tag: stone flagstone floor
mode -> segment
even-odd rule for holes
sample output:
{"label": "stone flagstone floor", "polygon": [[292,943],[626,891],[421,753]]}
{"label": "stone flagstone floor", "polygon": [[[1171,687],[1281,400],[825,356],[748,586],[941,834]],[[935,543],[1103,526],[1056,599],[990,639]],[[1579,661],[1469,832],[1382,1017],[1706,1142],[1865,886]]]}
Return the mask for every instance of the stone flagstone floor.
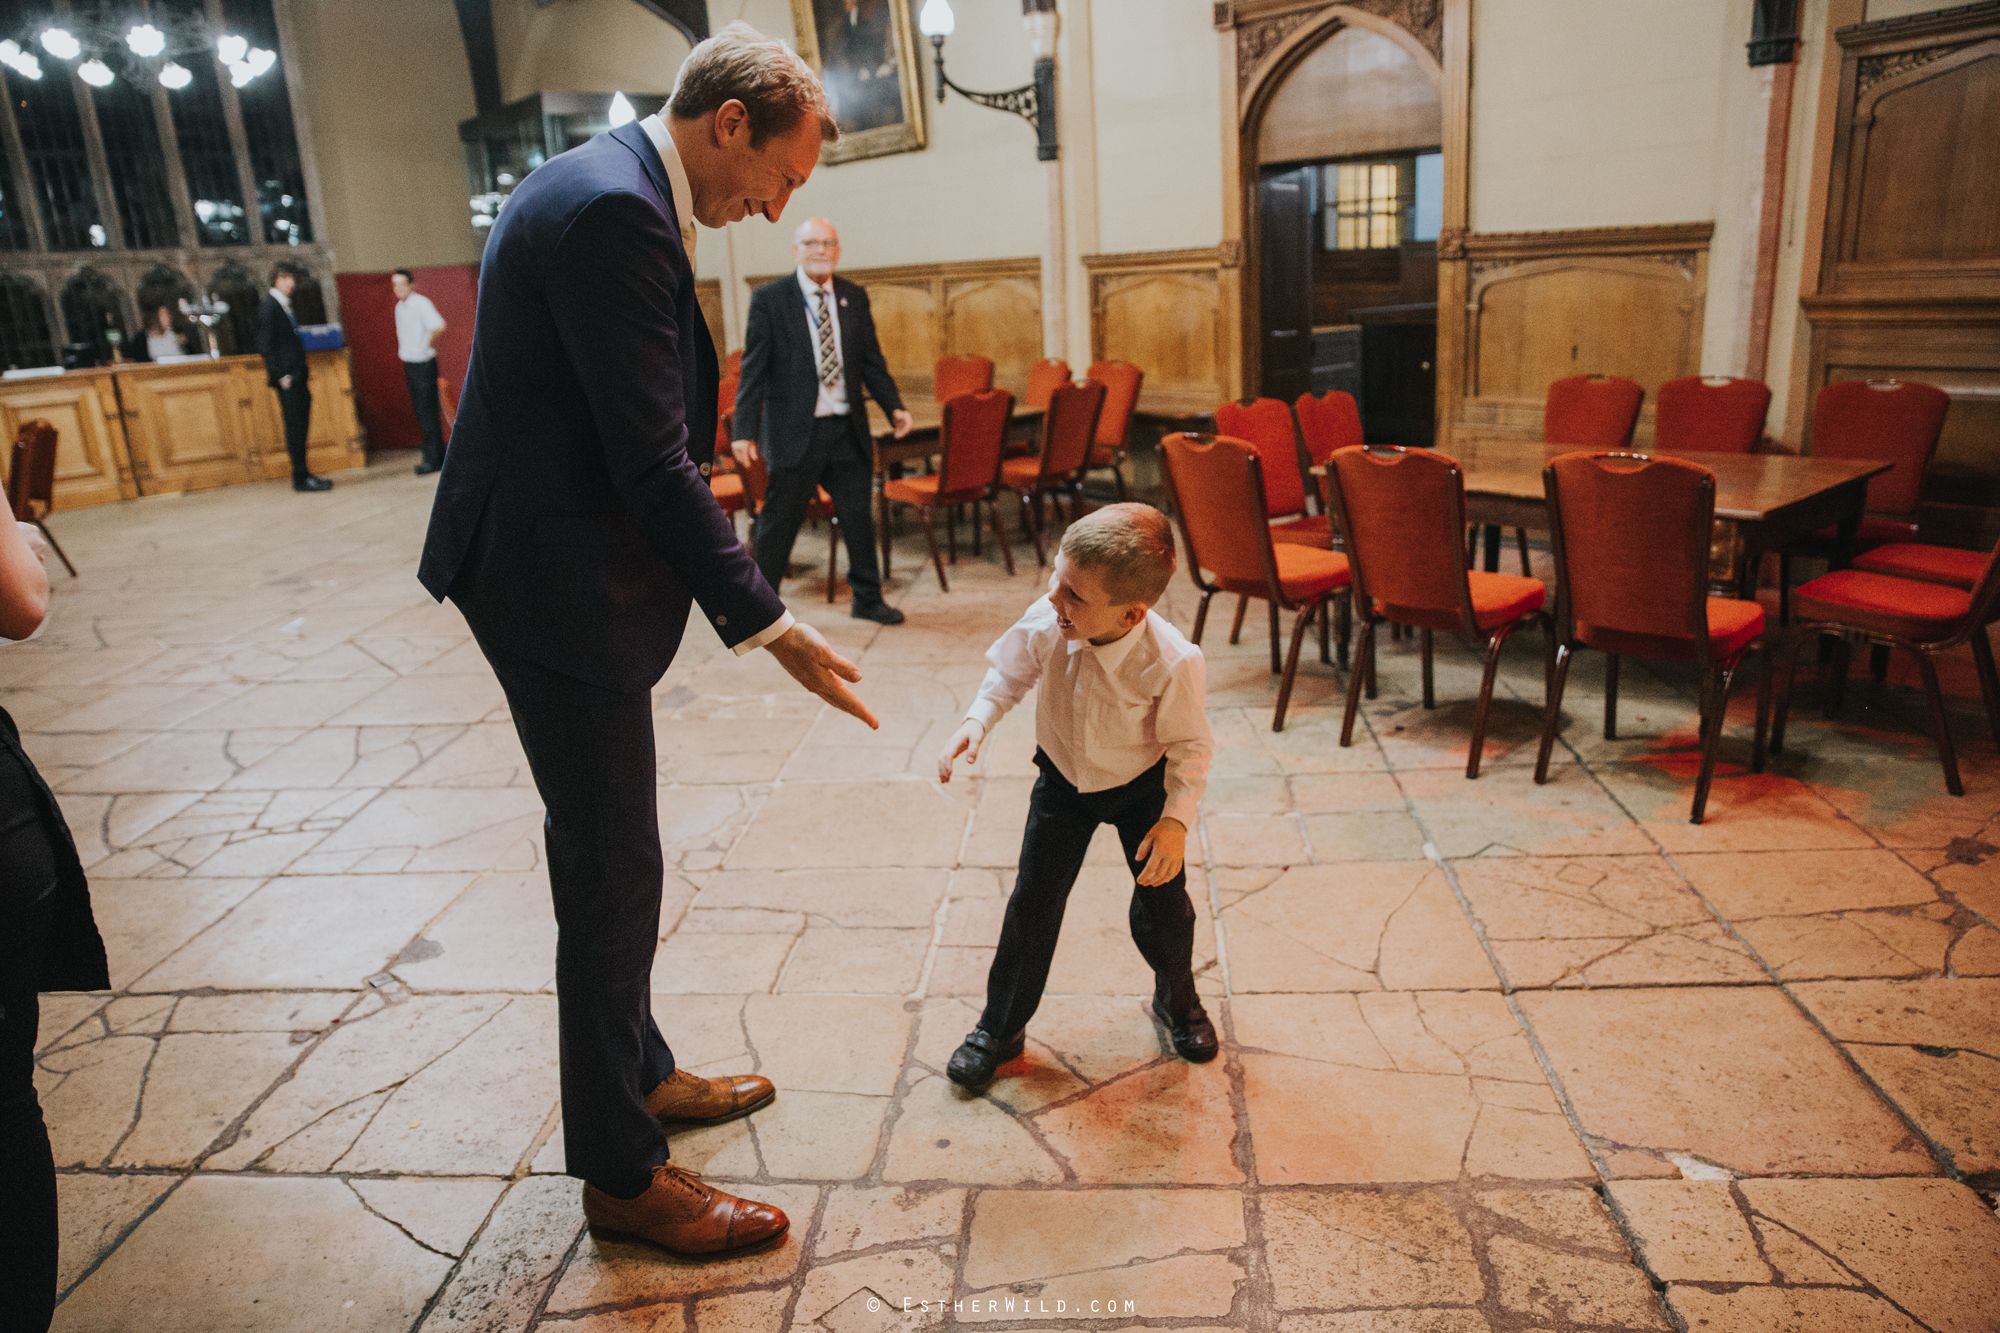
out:
{"label": "stone flagstone floor", "polygon": [[[40,640],[0,650],[0,693],[74,824],[111,954],[113,993],[46,998],[39,1075],[62,1176],[62,1330],[876,1332],[962,1326],[1422,1333],[1535,1330],[2000,1330],[2000,1030],[2000,764],[1971,710],[1957,710],[1969,795],[1945,797],[1918,701],[1900,688],[1852,689],[1845,720],[1823,724],[1807,690],[1788,751],[1764,777],[1746,775],[1750,690],[1735,708],[1707,824],[1685,823],[1694,762],[1690,681],[1627,664],[1622,741],[1601,740],[1599,662],[1578,666],[1553,781],[1531,782],[1541,680],[1533,637],[1510,651],[1480,780],[1461,774],[1476,660],[1441,635],[1436,711],[1420,709],[1412,644],[1383,644],[1381,690],[1351,748],[1337,747],[1339,679],[1306,663],[1285,732],[1268,729],[1275,689],[1256,612],[1241,647],[1210,634],[1211,713],[1221,748],[1192,854],[1202,988],[1226,1035],[1225,1058],[1196,1069],[1162,1055],[1108,832],[1079,884],[1030,1051],[981,1099],[953,1091],[940,1069],[976,1013],[1030,788],[1031,725],[1007,722],[977,775],[937,787],[933,757],[978,684],[984,646],[1038,594],[1038,576],[966,555],[944,596],[905,533],[892,591],[911,621],[885,630],[828,608],[810,574],[789,585],[794,607],[860,663],[884,728],[870,734],[790,687],[765,654],[735,660],[698,627],[656,694],[667,884],[655,1008],[684,1065],[771,1075],[781,1096],[751,1120],[675,1137],[676,1159],[791,1212],[790,1237],[765,1254],[701,1265],[583,1233],[575,1182],[560,1174],[552,950],[537,801],[496,684],[454,611],[430,603],[412,577],[432,489],[398,461],[344,476],[325,498],[259,485],[57,515],[77,565]],[[1185,629],[1195,600],[1183,577],[1161,609]]]}

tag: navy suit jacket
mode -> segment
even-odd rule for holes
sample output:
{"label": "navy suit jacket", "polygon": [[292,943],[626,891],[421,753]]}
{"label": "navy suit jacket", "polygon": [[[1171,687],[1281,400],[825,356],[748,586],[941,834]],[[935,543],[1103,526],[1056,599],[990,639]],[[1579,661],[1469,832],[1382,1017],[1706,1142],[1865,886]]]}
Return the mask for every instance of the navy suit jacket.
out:
{"label": "navy suit jacket", "polygon": [[473,345],[458,416],[434,504],[418,577],[435,598],[452,597],[482,642],[592,684],[624,691],[650,689],[673,660],[694,602],[729,647],[764,631],[785,612],[714,500],[707,478],[716,434],[719,376],[663,162],[641,125],[635,121],[560,155],[529,175],[507,201],[489,236],[482,261]]}
{"label": "navy suit jacket", "polygon": [[[758,287],[752,294],[735,408],[733,438],[754,440],[772,471],[802,462],[809,443],[818,396],[818,356],[805,299],[795,272]],[[833,279],[851,437],[866,456],[870,451],[863,387],[887,413],[904,407],[881,351],[865,289],[836,275]]]}
{"label": "navy suit jacket", "polygon": [[295,387],[301,387],[308,368],[303,342],[291,315],[268,290],[259,303],[257,335],[258,350],[264,361],[269,386],[277,389],[281,378],[295,376]]}

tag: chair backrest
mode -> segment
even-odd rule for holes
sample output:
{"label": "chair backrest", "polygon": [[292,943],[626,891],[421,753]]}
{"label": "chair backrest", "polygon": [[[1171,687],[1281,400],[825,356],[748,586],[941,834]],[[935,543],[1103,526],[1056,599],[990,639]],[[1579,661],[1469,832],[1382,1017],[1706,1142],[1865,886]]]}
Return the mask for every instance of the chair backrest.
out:
{"label": "chair backrest", "polygon": [[729,352],[725,362],[725,375],[734,378],[740,378],[743,355],[743,349],[739,348]]}
{"label": "chair backrest", "polygon": [[1161,445],[1168,485],[1187,549],[1187,566],[1197,585],[1202,587],[1201,570],[1231,583],[1275,583],[1275,557],[1272,548],[1259,452],[1248,442],[1232,438],[1176,432],[1165,436]]}
{"label": "chair backrest", "polygon": [[1024,406],[1034,409],[1046,409],[1050,395],[1055,388],[1070,381],[1070,370],[1066,361],[1046,357],[1030,366],[1022,402]]}
{"label": "chair backrest", "polygon": [[1758,380],[1727,377],[1690,377],[1662,383],[1656,392],[1655,447],[1661,450],[1744,454],[1752,451],[1761,437],[1771,397],[1770,387]]}
{"label": "chair backrest", "polygon": [[1001,468],[1006,431],[1012,417],[1013,397],[1006,390],[996,390],[963,395],[944,403],[940,436],[941,458],[939,490],[940,495],[988,488],[996,482]]}
{"label": "chair backrest", "polygon": [[458,407],[457,396],[444,376],[438,376],[438,389],[442,434],[448,439],[454,428]]}
{"label": "chair backrest", "polygon": [[1543,472],[1557,571],[1559,632],[1565,637],[1610,651],[1705,662],[1708,650],[1707,593],[1715,495],[1715,474],[1689,460],[1640,454],[1578,452],[1553,459]]}
{"label": "chair backrest", "polygon": [[1643,387],[1631,380],[1616,376],[1582,375],[1554,380],[1547,393],[1542,436],[1545,442],[1605,449],[1622,449],[1630,445],[1644,395]]}
{"label": "chair backrest", "polygon": [[1125,443],[1143,379],[1143,373],[1136,365],[1121,361],[1103,361],[1092,364],[1086,372],[1086,378],[1106,386],[1106,401],[1099,420],[1096,442],[1098,446],[1122,447]]}
{"label": "chair backrest", "polygon": [[1044,483],[1076,474],[1087,465],[1105,397],[1105,385],[1091,381],[1065,383],[1053,391],[1048,408],[1043,418],[1040,477]]}
{"label": "chair backrest", "polygon": [[1321,395],[1306,394],[1299,397],[1295,405],[1299,428],[1309,455],[1316,466],[1325,466],[1338,449],[1364,444],[1364,436],[1356,402],[1352,395],[1339,390],[1330,390]]}
{"label": "chair backrest", "polygon": [[1268,510],[1273,517],[1288,517],[1306,512],[1306,492],[1298,464],[1298,448],[1290,408],[1279,399],[1259,398],[1247,405],[1229,401],[1216,408],[1217,431],[1223,436],[1245,440],[1257,448],[1264,461],[1263,472]]}
{"label": "chair backrest", "polygon": [[1431,450],[1389,446],[1350,446],[1334,453],[1327,468],[1328,488],[1345,540],[1354,587],[1363,607],[1377,607],[1395,621],[1438,629],[1477,631],[1466,573],[1464,477],[1455,458]]}
{"label": "chair backrest", "polygon": [[14,445],[8,481],[8,496],[14,515],[24,520],[38,514],[46,514],[52,509],[54,476],[58,440],[56,428],[46,420],[37,419],[21,423]]}
{"label": "chair backrest", "polygon": [[937,359],[934,368],[934,399],[941,403],[968,393],[985,392],[993,387],[994,361],[979,355],[959,356],[946,355]]}
{"label": "chair backrest", "polygon": [[737,374],[732,373],[724,376],[719,386],[716,440],[716,455],[719,459],[729,452],[730,432],[737,391],[740,380]]}
{"label": "chair backrest", "polygon": [[1936,449],[1950,401],[1942,389],[1922,382],[1872,381],[1845,381],[1826,384],[1814,404],[1811,452],[1814,456],[1894,461],[1895,469],[1869,481],[1866,508],[1873,513],[1900,515],[1913,514],[1918,508],[1923,480]]}

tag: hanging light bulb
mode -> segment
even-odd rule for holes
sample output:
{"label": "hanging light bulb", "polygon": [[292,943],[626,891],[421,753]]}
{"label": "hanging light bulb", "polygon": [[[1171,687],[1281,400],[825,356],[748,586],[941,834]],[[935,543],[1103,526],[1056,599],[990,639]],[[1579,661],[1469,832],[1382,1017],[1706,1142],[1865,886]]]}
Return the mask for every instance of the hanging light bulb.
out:
{"label": "hanging light bulb", "polygon": [[23,50],[18,43],[11,40],[0,41],[0,63],[12,68],[25,77],[31,80],[38,80],[43,76],[38,59],[31,53]]}
{"label": "hanging light bulb", "polygon": [[91,86],[101,88],[113,83],[114,75],[110,68],[101,60],[92,59],[79,66],[77,73],[82,80]]}
{"label": "hanging light bulb", "polygon": [[955,29],[955,18],[947,0],[928,0],[920,14],[919,27],[922,34],[934,38],[951,36]]}
{"label": "hanging light bulb", "polygon": [[127,44],[134,54],[142,58],[151,58],[159,56],[165,50],[166,38],[162,31],[148,22],[134,27],[126,34]]}
{"label": "hanging light bulb", "polygon": [[276,53],[270,50],[261,48],[251,50],[247,58],[247,63],[250,69],[250,77],[254,78],[269,70],[276,63]]}
{"label": "hanging light bulb", "polygon": [[637,118],[635,109],[622,92],[615,92],[608,111],[610,127],[616,128],[631,122]]}
{"label": "hanging light bulb", "polygon": [[65,29],[58,27],[51,27],[40,33],[40,41],[45,50],[58,59],[69,60],[80,54],[81,48],[77,38]]}
{"label": "hanging light bulb", "polygon": [[216,51],[218,59],[226,65],[232,65],[243,61],[249,50],[247,39],[235,34],[225,34],[217,38]]}
{"label": "hanging light bulb", "polygon": [[160,83],[170,90],[179,90],[188,86],[193,77],[191,71],[177,63],[171,61],[161,68],[158,78]]}

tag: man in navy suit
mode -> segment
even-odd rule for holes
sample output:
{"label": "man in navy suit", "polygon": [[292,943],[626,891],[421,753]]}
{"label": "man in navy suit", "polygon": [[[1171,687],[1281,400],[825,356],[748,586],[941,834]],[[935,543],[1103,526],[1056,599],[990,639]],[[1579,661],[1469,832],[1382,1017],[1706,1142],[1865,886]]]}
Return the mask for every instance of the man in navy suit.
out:
{"label": "man in navy suit", "polygon": [[913,427],[881,352],[865,289],[833,275],[841,254],[837,231],[823,218],[802,223],[794,237],[795,272],[759,287],[751,297],[734,419],[732,451],[745,466],[761,454],[769,476],[767,494],[755,528],[756,562],[773,588],[780,586],[801,523],[820,486],[827,490],[848,549],[853,616],[891,625],[903,622],[904,614],[884,602],[870,508],[873,483],[873,447],[862,397],[863,387],[890,414],[898,439]]}
{"label": "man in navy suit", "polygon": [[545,808],[547,861],[557,922],[561,1089],[567,1172],[584,1179],[583,1210],[593,1228],[643,1237],[681,1254],[721,1254],[775,1241],[789,1226],[781,1210],[721,1192],[668,1161],[667,1126],[708,1123],[756,1111],[776,1095],[768,1080],[748,1075],[705,1080],[678,1068],[652,1016],[650,989],[663,889],[651,690],[675,655],[692,607],[737,654],[765,647],[807,688],[874,727],[875,719],[846,686],[860,674],[808,626],[795,623],[741,546],[708,485],[718,403],[717,358],[696,300],[690,257],[697,221],[714,228],[759,213],[774,223],[837,131],[817,78],[789,49],[736,22],[689,54],[666,112],[601,135],[537,168],[509,198],[485,244],[471,360],[451,449],[441,477],[419,573],[426,589],[458,605],[502,685]]}

